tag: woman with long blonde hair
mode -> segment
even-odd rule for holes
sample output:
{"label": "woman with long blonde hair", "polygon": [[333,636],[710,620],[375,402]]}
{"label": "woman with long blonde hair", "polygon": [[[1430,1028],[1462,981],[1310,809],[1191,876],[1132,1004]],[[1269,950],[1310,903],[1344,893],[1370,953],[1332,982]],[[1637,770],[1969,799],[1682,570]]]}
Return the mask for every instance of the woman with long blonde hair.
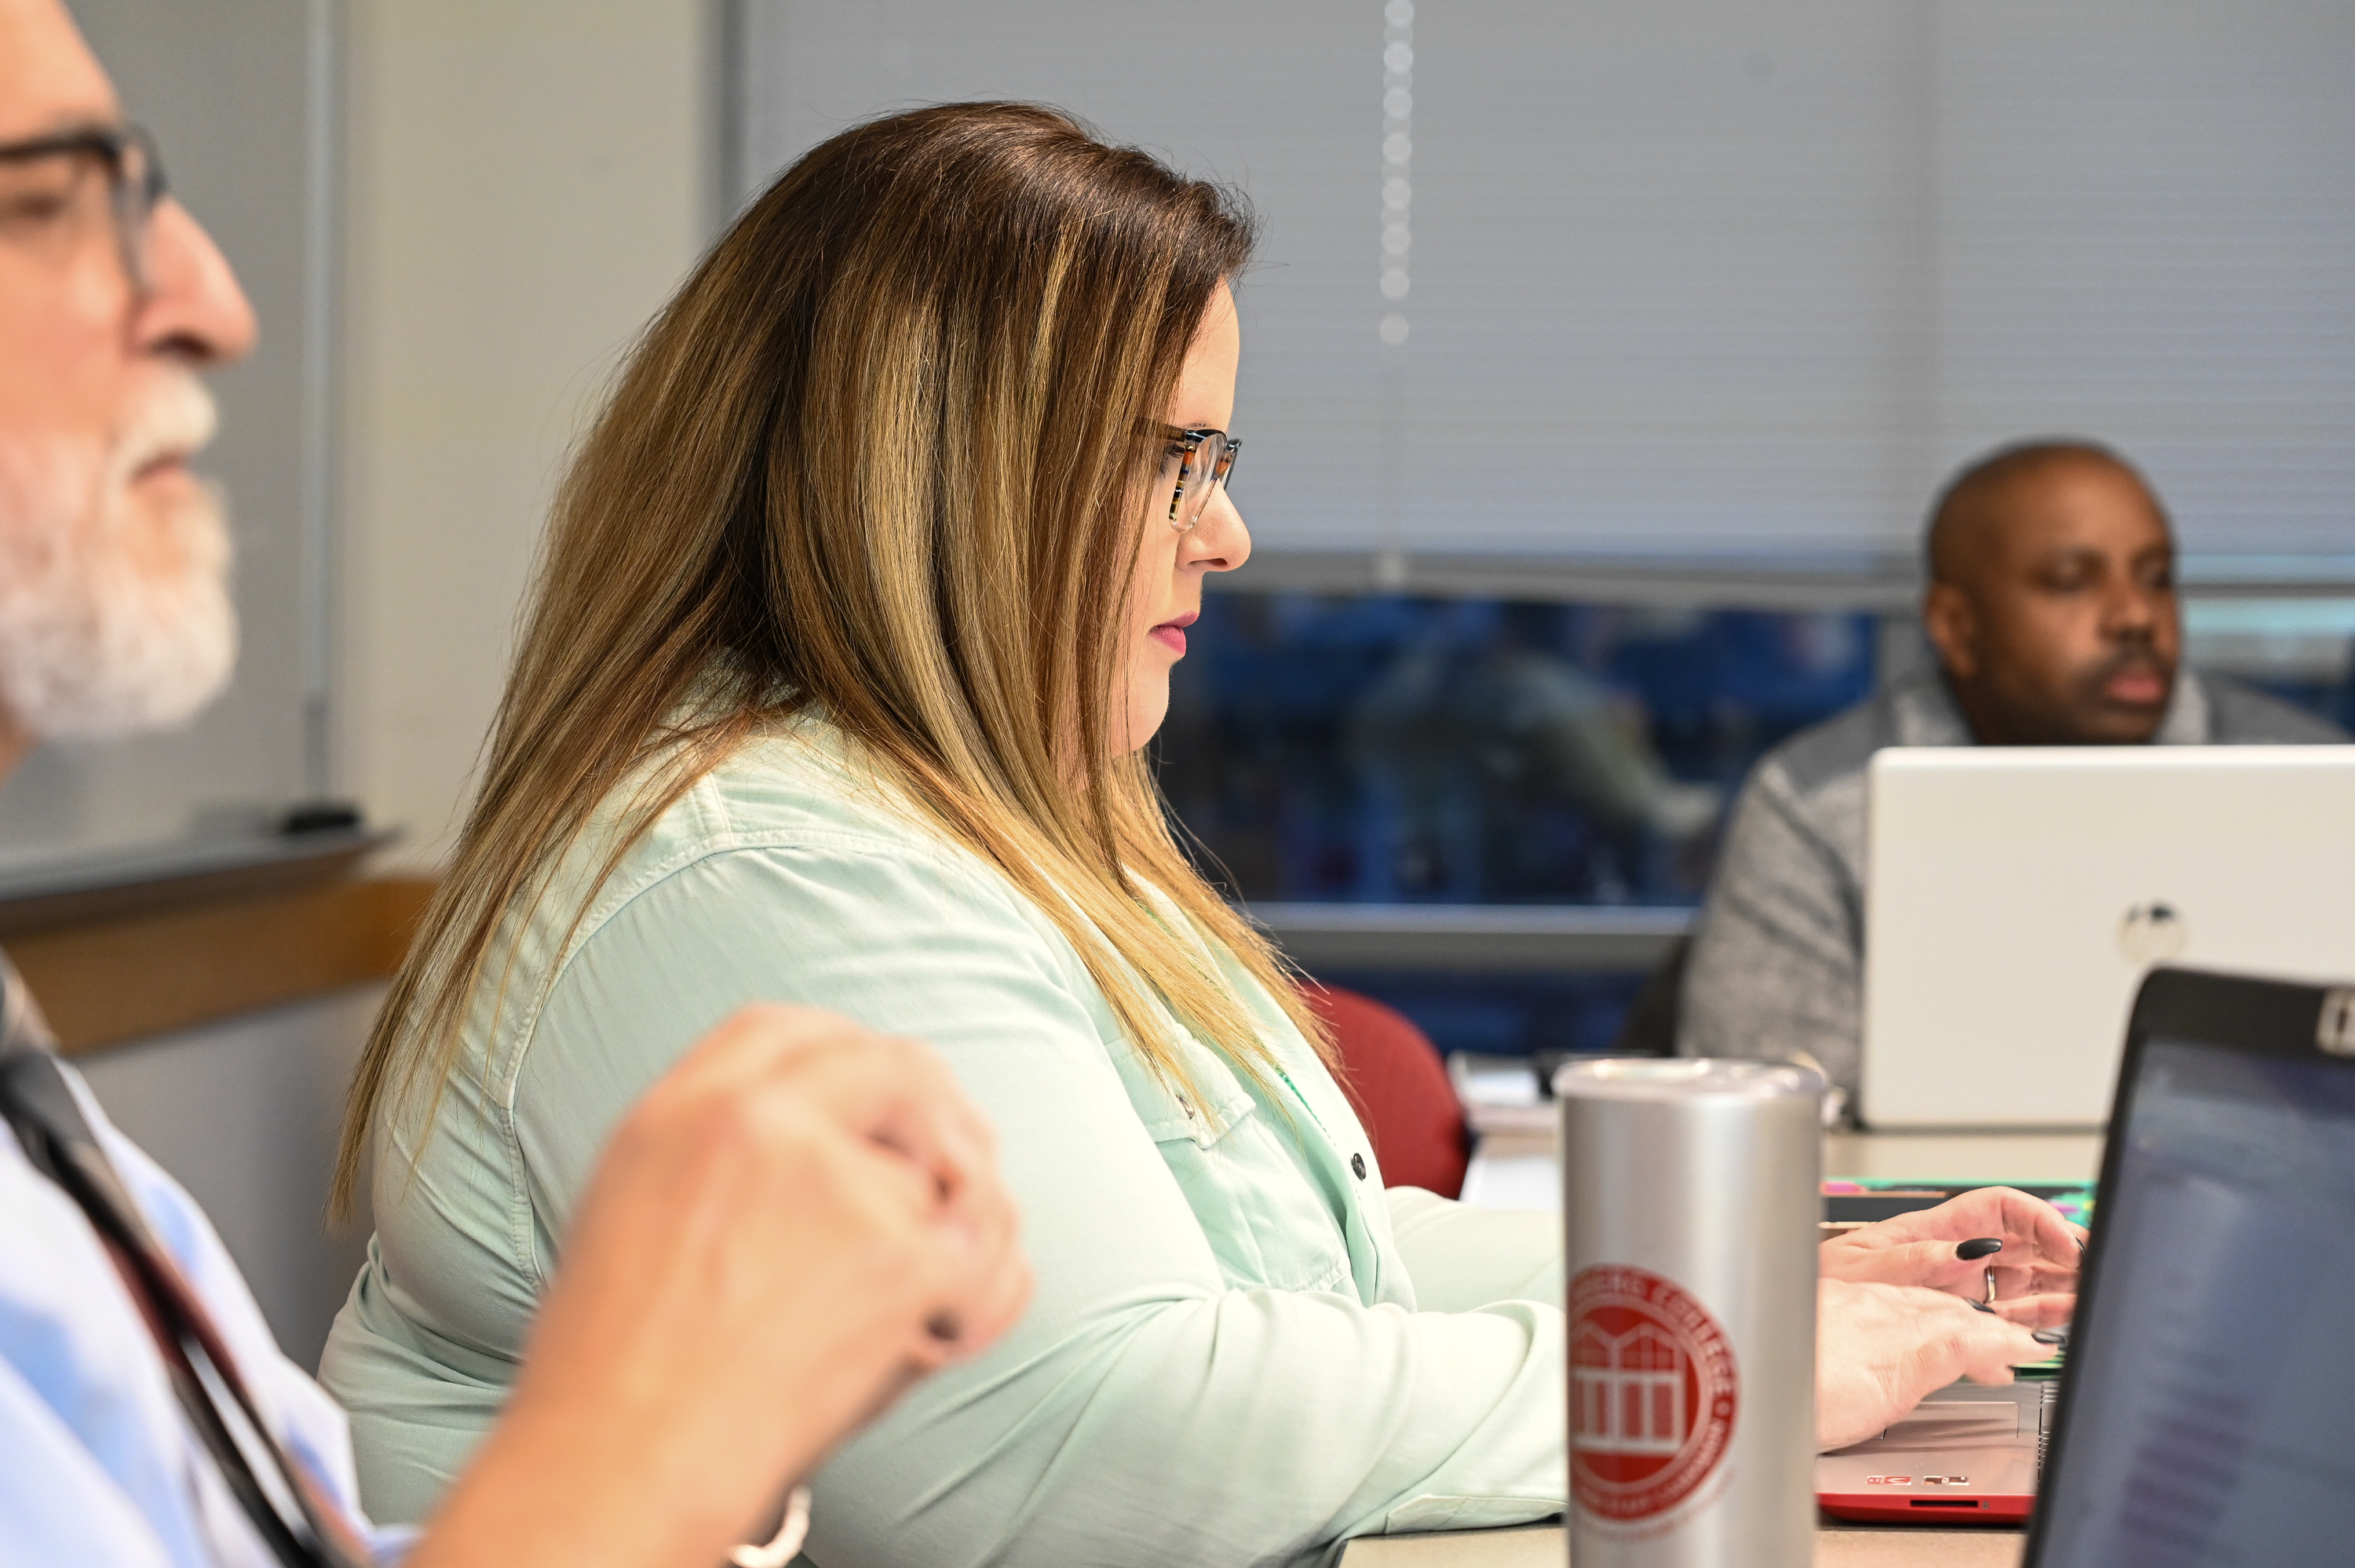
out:
{"label": "woman with long blonde hair", "polygon": [[461,843],[362,1064],[343,1150],[347,1188],[371,1153],[378,1236],[322,1370],[352,1411],[367,1498],[380,1518],[421,1516],[496,1411],[584,1178],[609,1128],[687,1041],[748,999],[814,1003],[932,1044],[996,1124],[1038,1280],[1035,1305],[986,1356],[925,1383],[830,1463],[817,1481],[812,1554],[827,1563],[1303,1561],[1355,1533],[1541,1518],[1563,1504],[1563,1362],[1551,1221],[1481,1213],[1384,1185],[1315,1022],[1277,957],[1194,871],[1173,841],[1141,750],[1159,724],[1206,576],[1242,566],[1250,541],[1225,488],[1239,334],[1231,292],[1252,237],[1237,201],[1040,108],[949,105],[858,126],[814,150],[751,205],[649,329],[575,461],[557,503],[536,599]]}

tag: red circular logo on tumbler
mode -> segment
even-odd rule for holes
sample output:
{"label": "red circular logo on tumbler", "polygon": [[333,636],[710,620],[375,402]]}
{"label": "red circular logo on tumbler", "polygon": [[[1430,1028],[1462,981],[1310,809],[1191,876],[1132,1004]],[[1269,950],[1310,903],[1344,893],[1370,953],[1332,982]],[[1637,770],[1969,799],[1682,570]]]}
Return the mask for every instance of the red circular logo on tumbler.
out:
{"label": "red circular logo on tumbler", "polygon": [[1580,1508],[1601,1519],[1630,1522],[1654,1519],[1684,1502],[1717,1469],[1731,1442],[1738,1403],[1738,1375],[1732,1350],[1721,1328],[1698,1301],[1668,1279],[1631,1266],[1604,1265],[1583,1269],[1571,1282],[1568,1299],[1572,1487]]}

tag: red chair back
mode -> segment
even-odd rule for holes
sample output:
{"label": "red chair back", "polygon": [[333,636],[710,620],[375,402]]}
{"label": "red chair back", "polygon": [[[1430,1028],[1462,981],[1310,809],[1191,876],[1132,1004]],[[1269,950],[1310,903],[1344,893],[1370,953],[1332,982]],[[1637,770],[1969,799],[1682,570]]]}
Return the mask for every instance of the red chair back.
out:
{"label": "red chair back", "polygon": [[1452,1199],[1460,1196],[1469,1151],[1468,1128],[1443,1062],[1428,1036],[1401,1012],[1359,992],[1309,984],[1304,990],[1310,1006],[1332,1030],[1344,1066],[1342,1084],[1367,1130],[1387,1185],[1421,1187]]}

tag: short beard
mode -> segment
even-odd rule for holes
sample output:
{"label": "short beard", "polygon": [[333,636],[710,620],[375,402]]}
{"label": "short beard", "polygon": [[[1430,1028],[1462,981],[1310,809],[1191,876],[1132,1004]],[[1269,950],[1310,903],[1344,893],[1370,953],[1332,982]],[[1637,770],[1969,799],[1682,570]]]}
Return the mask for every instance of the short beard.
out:
{"label": "short beard", "polygon": [[223,687],[233,667],[237,650],[236,620],[228,588],[230,545],[218,493],[202,485],[169,501],[133,498],[133,477],[159,456],[191,454],[208,440],[216,424],[212,399],[192,374],[174,369],[156,382],[102,454],[78,441],[0,436],[0,705],[26,733],[46,739],[110,738],[185,724]]}

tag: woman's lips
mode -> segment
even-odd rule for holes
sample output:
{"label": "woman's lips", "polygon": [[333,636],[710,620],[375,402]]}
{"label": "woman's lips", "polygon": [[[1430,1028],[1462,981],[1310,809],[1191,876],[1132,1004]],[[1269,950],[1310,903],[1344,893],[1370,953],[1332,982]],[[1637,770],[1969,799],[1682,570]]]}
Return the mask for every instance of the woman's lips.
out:
{"label": "woman's lips", "polygon": [[1155,626],[1149,635],[1182,658],[1188,652],[1188,641],[1185,630],[1199,619],[1199,612],[1191,612]]}

